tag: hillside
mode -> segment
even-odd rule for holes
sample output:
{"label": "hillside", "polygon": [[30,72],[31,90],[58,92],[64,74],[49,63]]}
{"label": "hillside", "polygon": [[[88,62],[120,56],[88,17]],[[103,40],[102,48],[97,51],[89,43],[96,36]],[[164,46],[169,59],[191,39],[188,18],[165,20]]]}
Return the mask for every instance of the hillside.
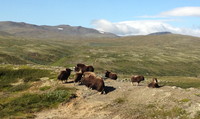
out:
{"label": "hillside", "polygon": [[[77,92],[78,97],[70,102],[62,104],[58,108],[49,110],[45,110],[36,114],[36,119],[42,119],[46,118],[53,119],[64,119],[62,118],[71,119],[69,118],[76,119],[135,119],[177,119],[175,118],[184,119],[199,119],[200,101],[199,102],[200,97],[199,96],[200,90],[191,88],[187,90],[175,87],[165,86],[161,88],[157,89],[151,89],[146,86],[147,81],[139,86],[133,86],[128,82],[115,81],[108,79],[105,82],[107,86],[111,89],[110,92],[105,95],[101,95],[95,91],[89,89],[84,86],[74,86],[79,89]],[[68,83],[66,84],[62,84],[68,87],[74,87],[73,84]]]}
{"label": "hillside", "polygon": [[65,40],[75,36],[76,37],[117,37],[116,35],[109,33],[102,33],[94,29],[86,28],[79,26],[75,27],[73,26],[65,25],[51,26],[43,25],[39,26],[39,25],[30,24],[22,22],[16,22],[7,21],[3,22],[0,22],[0,31],[9,33],[10,34],[20,37],[32,39],[34,38],[47,39],[65,39]]}
{"label": "hillside", "polygon": [[153,36],[149,35],[145,36],[136,36],[117,38],[82,38],[78,40],[60,40],[54,39],[50,40],[32,39],[23,39],[12,36],[0,36],[0,47],[1,51],[0,56],[0,63],[23,64],[36,64],[49,65],[70,67],[80,62],[93,65],[96,67],[96,71],[100,72],[106,69],[125,75],[130,74],[141,74],[145,75],[174,76],[200,76],[200,61],[199,63],[200,55],[200,38],[195,37],[172,34],[165,35],[159,35]]}
{"label": "hillside", "polygon": [[[66,83],[62,83],[56,79],[56,78],[60,71],[65,69],[65,67],[33,65],[0,65],[0,118],[4,119],[11,118],[22,118],[53,119],[80,119],[78,118],[86,119],[90,118],[95,119],[108,119],[112,118],[121,119],[156,119],[154,118],[163,119],[167,118],[172,119],[178,118],[181,119],[199,119],[200,115],[200,79],[195,77],[180,77],[176,76],[172,77],[157,77],[159,82],[162,87],[156,89],[148,88],[147,85],[151,80],[152,76],[150,77],[145,76],[145,81],[141,82],[139,86],[132,85],[129,79],[124,78],[120,74],[117,80],[104,79],[105,85],[105,91],[108,93],[100,95],[99,92],[90,89],[83,85],[74,84],[73,80],[75,72],[72,73]],[[104,76],[103,72],[98,74],[98,76]]]}
{"label": "hillside", "polygon": [[171,32],[154,32],[156,33],[147,34],[150,35],[161,35],[172,34]]}
{"label": "hillside", "polygon": [[[57,39],[23,38],[21,38],[6,32],[0,32],[0,114],[0,118],[35,118],[42,119],[46,118],[53,119],[66,118],[75,119],[79,118],[88,119],[108,119],[112,118],[117,119],[156,119],[177,119],[199,119],[200,115],[200,90],[200,60],[200,38],[188,36],[172,34],[138,36],[107,38],[95,38],[75,37],[67,40]],[[118,80],[105,79],[105,89],[108,93],[102,96],[97,91],[89,89],[82,85],[74,85],[73,80],[75,72],[72,73],[67,83],[63,84],[57,80],[58,73],[68,67],[73,68],[78,63],[83,63],[95,66],[95,73],[99,76],[104,77],[105,70],[109,70],[118,74]],[[145,81],[141,82],[140,86],[133,86],[130,82],[130,77],[136,74],[145,75]],[[158,79],[159,83],[162,87],[158,89],[151,89],[146,86],[154,76]]]}

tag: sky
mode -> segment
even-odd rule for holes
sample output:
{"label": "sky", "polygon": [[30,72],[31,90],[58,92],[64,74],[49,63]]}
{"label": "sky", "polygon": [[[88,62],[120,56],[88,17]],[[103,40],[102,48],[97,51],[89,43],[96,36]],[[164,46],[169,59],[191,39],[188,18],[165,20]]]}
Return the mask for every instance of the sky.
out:
{"label": "sky", "polygon": [[162,32],[166,31],[179,34],[189,35],[196,36],[200,37],[200,0],[0,0],[0,21],[5,21],[24,22],[32,24],[41,25],[50,25],[52,26],[64,24],[74,26],[81,26],[89,28],[93,28],[100,31],[109,32],[122,36],[133,35],[144,35],[156,32]]}

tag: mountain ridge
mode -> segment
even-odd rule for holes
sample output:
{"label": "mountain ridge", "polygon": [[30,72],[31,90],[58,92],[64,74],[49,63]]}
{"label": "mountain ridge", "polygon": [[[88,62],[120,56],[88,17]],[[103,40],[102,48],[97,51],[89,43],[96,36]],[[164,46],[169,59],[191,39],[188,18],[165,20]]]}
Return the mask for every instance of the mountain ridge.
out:
{"label": "mountain ridge", "polygon": [[31,38],[36,38],[55,39],[66,39],[69,37],[75,37],[73,36],[80,37],[102,37],[118,37],[117,35],[110,33],[106,33],[108,32],[103,33],[97,30],[90,28],[86,28],[81,26],[77,26],[63,25],[65,24],[53,26],[43,25],[38,25],[30,24],[23,22],[4,21],[2,22],[0,22],[0,31],[3,32],[20,37]]}
{"label": "mountain ridge", "polygon": [[169,34],[173,34],[173,33],[166,31],[162,32],[156,32],[148,34],[149,35],[164,35]]}

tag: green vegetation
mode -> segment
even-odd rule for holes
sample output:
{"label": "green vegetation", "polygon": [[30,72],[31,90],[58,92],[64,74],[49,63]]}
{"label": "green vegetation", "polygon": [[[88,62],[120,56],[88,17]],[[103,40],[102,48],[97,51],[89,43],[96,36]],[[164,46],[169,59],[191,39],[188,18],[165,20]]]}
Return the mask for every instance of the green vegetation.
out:
{"label": "green vegetation", "polygon": [[26,83],[27,84],[21,84],[14,86],[12,86],[11,89],[10,87],[8,91],[12,92],[23,91],[28,89],[32,86],[31,85]]}
{"label": "green vegetation", "polygon": [[0,114],[1,112],[0,118],[8,117],[12,116],[21,117],[19,116],[25,117],[23,116],[29,114],[36,112],[37,112],[45,108],[51,108],[57,106],[59,103],[68,101],[73,95],[74,97],[72,90],[70,90],[66,88],[58,88],[53,91],[42,94],[30,94],[30,93],[22,95],[22,96],[15,98],[8,102],[0,105],[3,107],[0,110]]}
{"label": "green vegetation", "polygon": [[159,119],[163,118],[161,119],[168,118],[175,118],[179,117],[181,119],[188,119],[189,117],[188,118],[188,113],[183,109],[178,107],[174,107],[169,110],[167,110],[163,108],[154,110],[155,109],[151,110],[153,112],[151,112],[147,115],[153,118],[159,118],[157,119],[161,118]]}
{"label": "green vegetation", "polygon": [[[189,87],[200,88],[200,82],[198,78],[200,75],[200,49],[199,47],[200,43],[200,39],[196,37],[185,36],[181,35],[169,34],[168,35],[146,36],[138,36],[115,38],[88,38],[70,37],[66,40],[48,39],[27,39],[19,38],[12,36],[0,36],[0,47],[1,51],[0,56],[0,63],[19,64],[25,64],[29,63],[34,64],[51,65],[55,66],[72,67],[79,63],[83,63],[95,66],[95,72],[100,73],[104,73],[106,69],[118,74],[120,79],[125,78],[129,79],[131,75],[138,74],[143,75],[146,77],[150,76],[163,77],[159,79],[163,85],[177,86],[183,88],[191,88]],[[40,79],[33,76],[28,76],[22,80],[25,82],[37,81]],[[12,87],[9,82],[7,85],[1,85],[0,89]],[[12,82],[18,79],[15,78]],[[5,81],[9,81],[9,77],[8,79]]]}
{"label": "green vegetation", "polygon": [[[43,77],[48,77],[46,80],[51,80],[53,79],[49,79],[49,77],[55,77],[53,72],[49,70],[40,69],[32,68],[28,66],[1,65],[0,70],[0,118],[33,118],[34,116],[33,112],[34,113],[46,108],[52,108],[58,106],[60,103],[69,101],[72,98],[76,96],[74,95],[76,90],[74,88],[70,88],[62,87],[58,85],[53,87],[51,86],[46,86],[40,87],[40,85],[44,82],[39,79]],[[30,90],[28,89],[33,88]]]}
{"label": "green vegetation", "polygon": [[113,102],[117,104],[121,104],[125,102],[127,100],[125,98],[119,97],[120,98],[116,98]]}
{"label": "green vegetation", "polygon": [[[145,110],[141,108],[137,109],[134,108],[129,110],[124,114],[124,118],[129,118],[146,119],[169,119],[167,118],[172,119],[176,118],[183,119],[189,119],[189,113],[188,113],[183,109],[179,107],[175,107],[177,106],[171,108],[167,108],[163,106],[162,107],[158,107],[151,104],[149,105],[151,106],[146,106]],[[141,104],[140,107],[143,107]]]}
{"label": "green vegetation", "polygon": [[190,99],[186,99],[188,98],[184,99],[183,99],[178,102],[182,103],[185,103],[190,101]]}
{"label": "green vegetation", "polygon": [[164,77],[158,77],[159,81],[160,81],[159,84],[162,85],[175,86],[186,89],[187,88],[200,88],[200,78],[192,77],[172,77],[166,76]]}
{"label": "green vegetation", "polygon": [[94,65],[96,72],[103,72],[107,69],[117,73],[121,75],[125,75],[140,74],[147,76],[177,76],[196,77],[200,76],[200,47],[199,49],[200,42],[199,38],[187,36],[180,35],[168,34],[169,35],[147,36],[138,36],[115,38],[84,38],[70,37],[66,40],[48,39],[21,39],[14,37],[8,37],[4,36],[0,37],[0,47],[2,52],[0,54],[0,63],[23,64],[28,64],[26,63],[49,65],[69,67],[75,66],[79,62],[91,65]]}
{"label": "green vegetation", "polygon": [[[16,83],[17,82],[21,79],[23,79],[24,82],[27,82],[31,80],[33,81],[33,80],[35,81],[42,77],[49,76],[50,76],[50,71],[46,70],[36,69],[26,68],[18,69],[14,69],[6,67],[0,67],[0,91],[5,90],[9,90],[7,89],[11,88],[11,90],[15,89],[16,88],[18,89],[24,87],[22,88],[26,88],[25,89],[29,87],[28,84],[23,85],[19,85],[14,87],[12,85],[12,83]],[[12,88],[10,87],[12,87],[14,88]]]}
{"label": "green vegetation", "polygon": [[51,86],[44,86],[39,89],[41,91],[45,91],[51,88]]}
{"label": "green vegetation", "polygon": [[[72,67],[79,63],[83,63],[94,66],[96,73],[101,74],[105,72],[105,70],[109,70],[118,74],[120,81],[123,78],[129,81],[131,75],[138,74],[147,77],[156,77],[159,81],[159,85],[177,86],[183,88],[200,88],[200,42],[200,38],[173,34],[153,36],[136,36],[116,38],[90,38],[70,37],[64,40],[56,39],[27,39],[8,35],[0,36],[0,85],[0,118],[32,118],[34,117],[33,113],[40,111],[43,109],[56,107],[60,103],[65,102],[74,96],[75,89],[57,86],[48,86],[40,85],[42,77],[48,77],[48,81],[56,78],[55,72],[43,69],[33,68],[23,65],[27,64],[53,66]],[[157,107],[152,104],[138,109],[133,108],[123,113],[128,114],[123,118],[131,118],[133,115],[139,119],[157,118],[161,119],[168,118],[174,118],[187,119],[188,115],[185,110],[179,107],[166,108],[162,107]],[[126,104],[127,100],[123,97],[116,98],[118,99],[113,100],[114,104]],[[184,103],[191,101],[188,99],[183,99],[179,102]],[[198,113],[194,118],[198,118],[200,114]],[[5,64],[14,64],[9,66]]]}
{"label": "green vegetation", "polygon": [[200,111],[198,111],[193,119],[199,119],[200,117]]}

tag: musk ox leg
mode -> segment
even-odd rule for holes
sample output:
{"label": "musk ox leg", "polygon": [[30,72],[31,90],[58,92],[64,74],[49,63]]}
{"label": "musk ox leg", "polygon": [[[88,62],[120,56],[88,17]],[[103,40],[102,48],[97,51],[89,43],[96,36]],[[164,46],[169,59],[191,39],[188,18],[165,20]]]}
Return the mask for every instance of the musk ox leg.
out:
{"label": "musk ox leg", "polygon": [[102,94],[106,94],[105,90],[104,89],[99,93]]}
{"label": "musk ox leg", "polygon": [[131,81],[131,85],[134,85],[133,81],[132,83]]}

